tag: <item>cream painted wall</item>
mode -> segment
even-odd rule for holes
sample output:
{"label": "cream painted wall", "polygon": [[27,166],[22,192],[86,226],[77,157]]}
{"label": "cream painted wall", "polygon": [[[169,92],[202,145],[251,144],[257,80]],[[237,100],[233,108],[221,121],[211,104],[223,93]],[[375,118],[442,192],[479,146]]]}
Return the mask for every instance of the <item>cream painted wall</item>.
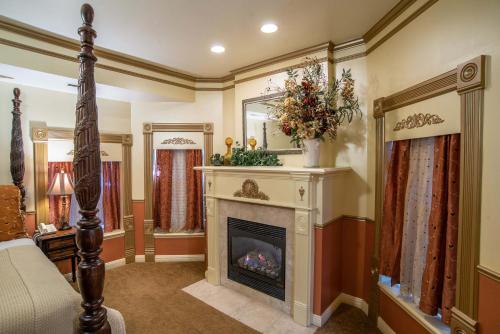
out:
{"label": "cream painted wall", "polygon": [[132,148],[133,163],[132,182],[132,199],[144,199],[144,156],[143,123],[201,123],[210,122],[214,123],[214,152],[225,152],[223,128],[223,92],[219,91],[196,92],[194,103],[182,103],[178,102],[166,103],[146,103],[142,102],[132,103],[131,123],[134,140],[134,144]]}
{"label": "cream painted wall", "polygon": [[[0,184],[8,184],[12,182],[10,171],[10,146],[12,115],[12,101],[13,95],[12,90],[16,87],[21,89],[21,115],[25,158],[25,185],[27,189],[27,211],[34,211],[33,196],[34,192],[33,157],[33,146],[30,135],[30,121],[44,121],[49,127],[61,127],[74,128],[75,122],[75,115],[76,95],[51,91],[43,89],[0,82],[0,124],[2,124],[2,131],[0,131]],[[99,128],[101,132],[130,133],[130,104],[116,101],[98,99],[97,103],[99,110]]]}
{"label": "cream painted wall", "polygon": [[[483,150],[481,233],[481,248],[480,263],[500,273],[500,258],[498,254],[498,244],[500,244],[500,208],[498,201],[500,158],[498,127],[500,116],[498,109],[500,105],[500,22],[500,0],[440,0],[407,26],[367,56],[368,76],[368,91],[369,101],[379,97],[386,96],[454,68],[459,64],[481,54],[487,55],[487,78],[484,102]],[[369,116],[369,187],[373,190],[374,182],[375,139],[373,117]],[[369,199],[369,216],[374,217],[374,195],[370,190]],[[368,113],[372,114],[372,106],[370,101]]]}
{"label": "cream painted wall", "polygon": [[228,89],[223,91],[223,138],[230,137],[235,138],[235,89]]}
{"label": "cream painted wall", "polygon": [[334,65],[335,74],[337,78],[341,77],[342,71],[350,69],[355,82],[355,93],[359,98],[361,112],[361,116],[355,116],[351,124],[348,126],[339,127],[338,134],[336,141],[332,143],[332,153],[335,159],[334,166],[350,166],[354,170],[347,177],[345,184],[349,186],[349,191],[344,192],[345,202],[342,214],[363,217],[367,217],[370,197],[369,195],[373,190],[368,183],[368,151],[367,124],[368,120],[367,79],[367,75],[366,58],[358,58],[353,60],[342,62]]}

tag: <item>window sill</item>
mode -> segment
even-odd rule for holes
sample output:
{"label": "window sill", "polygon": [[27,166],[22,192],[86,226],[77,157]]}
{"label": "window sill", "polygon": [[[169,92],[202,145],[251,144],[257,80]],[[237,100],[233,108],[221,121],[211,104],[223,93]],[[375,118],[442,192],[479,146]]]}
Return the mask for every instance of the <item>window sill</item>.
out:
{"label": "window sill", "polygon": [[381,291],[397,304],[404,310],[421,325],[431,333],[434,334],[450,334],[450,329],[447,325],[443,323],[436,317],[428,315],[424,313],[420,310],[416,304],[410,303],[404,300],[400,297],[399,288],[395,287],[390,287],[384,284],[379,282],[378,285]]}
{"label": "window sill", "polygon": [[125,235],[125,231],[120,229],[116,230],[114,230],[110,232],[105,232],[104,235],[103,239],[105,240],[122,237]]}
{"label": "window sill", "polygon": [[166,232],[157,232],[153,234],[154,238],[201,238],[205,237],[205,233],[203,232],[193,232],[195,233],[183,232],[172,233]]}

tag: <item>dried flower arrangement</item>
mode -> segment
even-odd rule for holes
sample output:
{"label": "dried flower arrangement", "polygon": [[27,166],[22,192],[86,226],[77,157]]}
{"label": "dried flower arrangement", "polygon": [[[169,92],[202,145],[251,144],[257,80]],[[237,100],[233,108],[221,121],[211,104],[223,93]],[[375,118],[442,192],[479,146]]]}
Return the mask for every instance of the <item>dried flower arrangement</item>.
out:
{"label": "dried flower arrangement", "polygon": [[298,82],[299,73],[295,70],[287,70],[288,77],[285,81],[285,88],[274,89],[284,94],[281,100],[270,109],[271,117],[278,120],[283,133],[291,137],[291,141],[300,145],[303,140],[310,139],[324,139],[325,132],[333,141],[336,137],[338,125],[352,122],[354,114],[361,114],[358,99],[354,94],[354,82],[350,70],[343,70],[342,77],[329,84],[322,67],[317,59],[307,58],[304,65],[302,79]]}

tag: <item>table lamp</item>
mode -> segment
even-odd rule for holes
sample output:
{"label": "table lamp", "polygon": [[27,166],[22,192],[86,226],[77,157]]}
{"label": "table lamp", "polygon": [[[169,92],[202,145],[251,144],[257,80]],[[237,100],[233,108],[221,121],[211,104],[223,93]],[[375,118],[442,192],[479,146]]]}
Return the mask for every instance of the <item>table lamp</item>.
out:
{"label": "table lamp", "polygon": [[62,204],[62,214],[60,220],[60,226],[59,230],[66,230],[71,228],[68,223],[66,215],[66,200],[67,196],[71,196],[73,193],[73,185],[71,180],[67,173],[64,172],[64,169],[62,169],[54,176],[52,183],[49,188],[47,195],[52,196],[61,196]]}

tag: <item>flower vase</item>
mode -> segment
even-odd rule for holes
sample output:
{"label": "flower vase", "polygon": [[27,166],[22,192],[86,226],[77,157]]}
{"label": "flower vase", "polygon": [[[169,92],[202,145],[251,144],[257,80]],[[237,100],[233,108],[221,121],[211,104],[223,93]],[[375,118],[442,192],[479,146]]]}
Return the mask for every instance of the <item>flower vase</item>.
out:
{"label": "flower vase", "polygon": [[314,139],[304,139],[303,142],[302,148],[304,160],[304,167],[309,168],[319,167],[320,147],[320,140],[321,139],[318,138]]}

